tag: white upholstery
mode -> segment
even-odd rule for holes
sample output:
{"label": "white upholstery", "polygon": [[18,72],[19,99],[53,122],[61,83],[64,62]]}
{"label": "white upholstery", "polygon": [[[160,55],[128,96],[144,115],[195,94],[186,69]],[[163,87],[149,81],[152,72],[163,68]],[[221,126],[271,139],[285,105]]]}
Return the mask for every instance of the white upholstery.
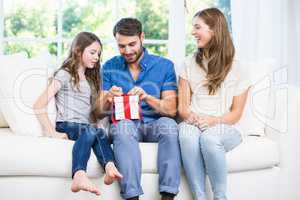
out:
{"label": "white upholstery", "polygon": [[[52,71],[49,66],[51,62],[51,56],[48,54],[41,54],[39,57],[28,59],[22,54],[13,54],[15,55],[0,56],[0,61],[3,66],[0,67],[0,106],[2,113],[10,127],[16,134],[27,135],[32,135],[39,136],[43,135],[41,127],[36,117],[32,108],[34,103],[39,96],[45,89],[48,84],[48,78]],[[54,100],[53,98],[48,107],[49,118],[54,122],[56,115]]]}
{"label": "white upholstery", "polygon": [[[1,200],[35,200],[39,199],[48,200],[97,200],[101,199],[106,200],[121,200],[119,191],[119,187],[117,183],[113,183],[112,185],[108,186],[103,184],[103,178],[99,179],[91,179],[100,189],[101,193],[100,197],[90,194],[86,192],[72,193],[70,190],[71,182],[71,178],[51,177],[43,176],[39,177],[31,176],[7,176],[0,178],[0,188],[1,192],[0,194]],[[157,185],[158,179],[158,174],[151,174],[143,173],[142,176],[142,183],[143,187],[144,195],[141,196],[140,200],[159,200],[159,194]],[[185,179],[182,179],[180,187],[180,192],[176,198],[176,200],[190,200],[192,199]],[[12,191],[12,189],[17,187],[18,192]]]}
{"label": "white upholstery", "polygon": [[[244,116],[240,128],[244,131],[243,143],[227,154],[228,174],[228,200],[300,200],[300,192],[298,188],[300,184],[300,163],[299,159],[300,149],[298,144],[300,140],[300,125],[299,121],[300,109],[299,105],[300,99],[300,88],[291,87],[289,92],[288,111],[288,128],[283,134],[273,129],[265,126],[267,122],[259,118],[255,121],[250,120],[252,109],[248,116]],[[0,128],[0,200],[30,200],[37,199],[54,200],[86,200],[99,199],[99,197],[83,192],[74,194],[70,191],[71,177],[71,157],[73,141],[60,140],[41,137],[21,136],[22,126],[29,128],[35,126],[27,121],[18,120],[18,129],[11,128]],[[142,186],[145,193],[140,199],[145,200],[159,200],[158,187],[158,177],[156,165],[157,151],[157,144],[147,143],[140,143],[142,158]],[[102,170],[92,152],[88,165],[88,174],[99,187],[102,193],[102,199],[120,200],[118,183],[108,186],[103,184],[103,175]],[[192,198],[182,169],[180,191],[176,200],[192,200]],[[269,103],[262,98],[257,105],[255,111],[265,112]],[[285,116],[279,116],[273,124],[284,124]],[[249,134],[265,135],[263,137],[245,136]],[[12,113],[3,111],[4,117],[8,116]],[[8,123],[13,125],[14,121],[6,119]],[[283,108],[285,104],[281,102],[279,106]],[[211,192],[208,193],[211,200]]]}
{"label": "white upholstery", "polygon": [[[279,164],[279,157],[278,144],[268,138],[260,137],[249,136],[244,138],[242,144],[237,147],[228,153],[227,156],[228,172],[234,172],[245,171],[250,170],[263,169],[275,166],[275,165]],[[149,143],[140,143],[142,155],[145,155],[142,160],[143,166],[143,172],[150,173],[157,173],[156,161],[157,157],[157,144]]]}
{"label": "white upholstery", "polygon": [[[10,149],[8,158],[6,151],[0,151],[0,159],[2,163],[0,166],[0,175],[27,175],[63,177],[71,177],[71,166],[73,141],[46,138],[42,137],[33,137],[7,134],[2,136],[0,142],[1,149]],[[234,172],[252,170],[263,169],[275,166],[279,163],[278,150],[277,144],[266,138],[247,137],[240,146],[227,154],[228,172]],[[156,159],[157,161],[157,144],[153,143],[140,143],[140,145],[142,156],[142,172],[157,174]],[[90,177],[97,178],[101,176],[103,171],[98,163],[94,154],[92,152],[88,165],[88,174]],[[16,144],[17,144],[17,148],[10,148]]]}
{"label": "white upholstery", "polygon": [[[68,190],[70,185],[72,141],[59,140],[40,137],[22,136],[10,133],[9,129],[3,129],[3,135],[0,135],[0,147],[10,151],[0,151],[0,159],[2,163],[0,166],[0,180],[0,188],[6,188],[14,182],[21,187],[29,187],[25,184],[35,185],[42,190],[34,194],[38,196],[43,190],[48,194],[47,198],[56,197],[57,193],[54,194],[42,188],[53,184],[57,191],[61,193],[60,195],[67,199],[96,198],[87,194],[74,195]],[[227,158],[229,167],[229,190],[228,194],[236,199],[245,199],[249,192],[244,193],[241,191],[246,191],[248,186],[260,188],[260,186],[255,186],[257,181],[261,179],[261,183],[278,184],[278,178],[279,168],[272,170],[278,162],[277,148],[277,144],[266,138],[249,137],[237,148],[228,154]],[[158,199],[157,184],[158,179],[156,167],[157,145],[149,143],[141,143],[140,145],[142,152],[143,162],[143,175],[142,177],[144,187],[147,192],[144,196],[144,199]],[[90,177],[94,179],[104,193],[103,195],[115,199],[119,199],[118,192],[119,190],[117,185],[110,187],[102,185],[103,177],[102,170],[97,162],[93,152],[91,158],[88,164],[88,173]],[[177,199],[191,199],[185,179],[183,177],[181,187],[181,192]],[[0,196],[11,198],[17,194],[11,194],[4,192]],[[272,196],[274,192],[266,191],[261,192],[264,196]],[[29,197],[24,199],[29,199],[33,197],[24,190],[24,193]],[[60,189],[59,185],[69,185]],[[270,175],[265,175],[266,170]],[[234,189],[238,186],[239,190]],[[242,182],[242,186],[238,185]],[[240,176],[245,178],[239,178]]]}
{"label": "white upholstery", "polygon": [[[275,167],[269,168],[258,170],[250,170],[239,173],[228,173],[228,187],[227,191],[228,195],[228,200],[287,200],[286,198],[280,199],[279,194],[281,189],[279,185],[280,181],[280,168]],[[290,200],[298,200],[296,199],[287,199]]]}
{"label": "white upholstery", "polygon": [[[71,160],[73,142],[68,140],[63,140],[41,137],[23,136],[15,134],[11,135],[5,135],[1,136],[0,145],[3,149],[9,149],[9,158],[7,155],[7,151],[0,151],[0,158],[4,160],[0,168],[0,175],[30,175],[43,176],[66,177],[71,177]],[[91,177],[98,177],[101,171],[94,155],[92,154],[90,162],[90,169],[88,170]],[[11,148],[16,147],[18,148]]]}
{"label": "white upholstery", "polygon": [[242,144],[226,154],[227,158],[228,172],[236,172],[252,170],[259,170],[273,167],[279,164],[280,160],[279,159],[279,148],[277,143],[268,138],[264,137],[247,136],[243,140]]}
{"label": "white upholstery", "polygon": [[252,63],[245,63],[241,66],[247,67],[252,86],[249,91],[247,100],[245,108],[242,117],[236,125],[236,127],[240,129],[243,135],[249,135],[253,134],[258,135],[264,135],[264,129],[266,124],[266,120],[265,116],[267,112],[268,108],[269,99],[271,90],[272,79],[272,74],[271,72],[273,68],[274,64],[274,60],[263,60],[263,61]]}
{"label": "white upholstery", "polygon": [[12,130],[9,128],[0,128],[0,135],[9,135],[13,134]]}

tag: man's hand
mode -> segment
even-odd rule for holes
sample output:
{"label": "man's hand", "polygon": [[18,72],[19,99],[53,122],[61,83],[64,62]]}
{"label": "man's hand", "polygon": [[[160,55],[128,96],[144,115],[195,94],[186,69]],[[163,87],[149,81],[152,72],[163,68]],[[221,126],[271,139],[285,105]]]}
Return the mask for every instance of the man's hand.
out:
{"label": "man's hand", "polygon": [[132,88],[128,93],[130,95],[138,95],[140,99],[141,100],[145,100],[148,96],[148,94],[140,87],[139,87],[136,86]]}

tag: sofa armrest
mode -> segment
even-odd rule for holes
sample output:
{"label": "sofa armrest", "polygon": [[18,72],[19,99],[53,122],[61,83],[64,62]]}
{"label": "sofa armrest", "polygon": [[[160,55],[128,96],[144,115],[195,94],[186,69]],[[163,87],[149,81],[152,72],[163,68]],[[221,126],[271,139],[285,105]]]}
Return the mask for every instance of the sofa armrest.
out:
{"label": "sofa armrest", "polygon": [[[268,116],[273,116],[267,120],[267,124],[265,130],[266,136],[275,141],[279,143],[280,148],[280,152],[285,159],[288,156],[292,157],[293,155],[298,157],[300,154],[300,149],[299,145],[300,137],[300,106],[298,105],[300,102],[300,87],[292,86],[288,86],[287,90],[286,97],[281,98],[276,98],[275,103],[278,105],[274,105],[275,110],[272,111],[273,114]],[[300,166],[300,159],[297,159],[293,161],[294,163],[298,161]],[[280,95],[282,96],[285,94],[283,93]],[[288,155],[285,154],[288,153]]]}
{"label": "sofa armrest", "polygon": [[300,161],[299,157],[300,153],[300,105],[299,107],[300,99],[300,87],[292,86],[288,86],[286,102],[287,105],[283,105],[283,102],[277,101],[277,107],[286,107],[286,111],[276,114],[282,115],[286,115],[286,120],[284,116],[276,118],[274,122],[275,126],[266,126],[266,135],[273,140],[277,141],[279,144],[280,161],[281,177],[281,199],[296,199],[300,197],[300,192],[297,188],[300,184]]}

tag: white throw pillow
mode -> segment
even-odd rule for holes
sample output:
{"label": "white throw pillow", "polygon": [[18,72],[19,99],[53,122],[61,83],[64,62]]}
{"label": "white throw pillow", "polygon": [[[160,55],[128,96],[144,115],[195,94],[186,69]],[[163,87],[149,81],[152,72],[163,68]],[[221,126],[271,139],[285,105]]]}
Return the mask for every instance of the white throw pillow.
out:
{"label": "white throw pillow", "polygon": [[[43,135],[41,127],[36,117],[32,108],[34,103],[41,93],[44,91],[48,84],[48,79],[52,72],[51,68],[48,68],[52,58],[50,54],[43,54],[36,58],[28,59],[22,54],[1,56],[0,61],[2,65],[0,69],[0,107],[9,126],[15,134],[39,136]],[[49,119],[54,123],[56,115],[54,100],[53,98],[48,107]]]}
{"label": "white throw pillow", "polygon": [[257,62],[247,63],[246,65],[249,69],[249,75],[251,82],[252,86],[249,91],[248,96],[247,102],[242,116],[239,122],[235,126],[241,131],[243,135],[258,135],[263,136],[265,133],[265,128],[267,119],[268,105],[270,101],[271,97],[272,72],[275,64],[275,61],[270,59],[271,60],[266,60]]}

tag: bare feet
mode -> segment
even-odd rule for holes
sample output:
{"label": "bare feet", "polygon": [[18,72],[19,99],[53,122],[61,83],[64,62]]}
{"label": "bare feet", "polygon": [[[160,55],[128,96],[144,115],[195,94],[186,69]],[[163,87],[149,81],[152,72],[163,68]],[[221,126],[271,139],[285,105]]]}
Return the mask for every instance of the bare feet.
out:
{"label": "bare feet", "polygon": [[82,170],[78,170],[74,175],[72,184],[71,189],[72,192],[77,192],[81,190],[90,192],[96,194],[98,197],[100,194],[100,190],[91,182],[87,176],[86,172]]}
{"label": "bare feet", "polygon": [[122,175],[115,166],[113,162],[108,162],[105,167],[106,175],[105,173],[104,182],[107,186],[108,185],[112,184],[114,181],[118,181],[124,177]]}

